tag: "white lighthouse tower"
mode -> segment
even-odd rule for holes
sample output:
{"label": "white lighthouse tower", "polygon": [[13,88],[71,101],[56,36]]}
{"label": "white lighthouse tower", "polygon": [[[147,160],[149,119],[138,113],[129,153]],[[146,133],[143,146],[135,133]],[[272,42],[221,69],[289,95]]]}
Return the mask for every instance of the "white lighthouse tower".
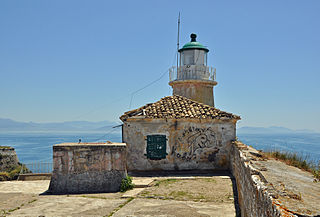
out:
{"label": "white lighthouse tower", "polygon": [[170,70],[170,79],[169,84],[173,89],[173,95],[178,95],[186,97],[195,101],[203,103],[208,105],[214,107],[214,102],[213,87],[218,84],[215,80],[215,68],[207,66],[207,54],[210,50],[198,42],[196,40],[197,34],[190,34],[191,41],[185,44],[182,48],[178,50],[180,54],[180,64],[176,67],[172,67]]}

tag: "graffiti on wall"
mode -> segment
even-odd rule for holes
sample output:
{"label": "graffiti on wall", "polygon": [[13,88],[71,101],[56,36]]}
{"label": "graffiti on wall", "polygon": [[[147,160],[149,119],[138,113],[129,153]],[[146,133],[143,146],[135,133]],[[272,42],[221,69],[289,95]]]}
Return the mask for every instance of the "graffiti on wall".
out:
{"label": "graffiti on wall", "polygon": [[203,161],[209,161],[211,162],[215,160],[215,155],[219,152],[221,145],[221,136],[210,127],[206,128],[188,127],[181,134],[178,138],[177,141],[172,148],[171,154],[178,158],[182,160],[188,161],[192,160]]}

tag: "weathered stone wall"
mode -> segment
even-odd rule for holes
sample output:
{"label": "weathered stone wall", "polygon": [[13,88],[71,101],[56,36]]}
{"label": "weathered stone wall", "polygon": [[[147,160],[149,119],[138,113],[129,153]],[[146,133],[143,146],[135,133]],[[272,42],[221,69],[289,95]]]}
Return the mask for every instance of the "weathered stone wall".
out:
{"label": "weathered stone wall", "polygon": [[[289,211],[282,209],[279,203],[273,198],[274,196],[273,192],[267,187],[265,178],[260,172],[260,171],[252,167],[249,163],[250,157],[244,155],[244,151],[248,150],[250,148],[240,142],[234,142],[232,145],[230,155],[230,169],[232,173],[236,180],[238,194],[238,198],[239,204],[241,211],[241,216],[246,217],[248,216],[257,217],[296,216]],[[252,148],[251,147],[249,153],[252,157],[256,156],[260,156],[259,152]]]}
{"label": "weathered stone wall", "polygon": [[[235,121],[227,121],[207,119],[200,120],[196,119],[162,119],[130,118],[124,122],[123,129],[123,139],[127,146],[128,153],[127,156],[127,170],[132,171],[170,170],[196,170],[217,169],[224,170],[229,168],[229,153],[232,141],[235,140]],[[146,154],[147,144],[147,135],[166,135],[167,140],[166,151],[167,154],[165,158],[160,160],[154,160],[147,158]]]}
{"label": "weathered stone wall", "polygon": [[15,151],[14,148],[10,147],[0,147],[0,171],[7,171],[11,170],[15,167],[19,165],[17,156]]}
{"label": "weathered stone wall", "polygon": [[50,184],[49,191],[53,193],[63,194],[70,193],[82,193],[105,192],[115,192],[120,190],[121,181],[126,175],[126,145],[122,143],[113,143],[109,144],[97,143],[64,143],[53,146],[53,172]]}

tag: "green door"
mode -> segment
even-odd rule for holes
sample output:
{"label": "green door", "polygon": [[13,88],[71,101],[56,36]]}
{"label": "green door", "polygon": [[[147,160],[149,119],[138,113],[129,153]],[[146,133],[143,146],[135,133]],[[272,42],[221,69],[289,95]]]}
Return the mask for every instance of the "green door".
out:
{"label": "green door", "polygon": [[167,154],[166,151],[166,135],[148,135],[147,138],[147,151],[146,149],[147,154],[146,155],[148,159],[155,160],[165,159]]}

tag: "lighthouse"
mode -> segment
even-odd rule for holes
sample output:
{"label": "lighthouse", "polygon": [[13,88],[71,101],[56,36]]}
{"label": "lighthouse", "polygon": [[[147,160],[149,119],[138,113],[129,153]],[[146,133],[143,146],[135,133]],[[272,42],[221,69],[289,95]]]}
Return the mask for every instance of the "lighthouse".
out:
{"label": "lighthouse", "polygon": [[217,109],[214,105],[213,87],[218,84],[215,80],[215,68],[207,66],[207,57],[209,49],[198,42],[196,34],[191,34],[191,41],[179,49],[179,65],[170,69],[170,80],[169,84],[173,89],[173,95],[164,97],[153,103],[149,103],[141,107],[124,113],[119,119],[123,122],[122,129],[122,138],[127,148],[127,171],[158,171],[162,170],[166,171],[181,170],[225,170],[229,168],[231,145],[236,138],[236,124],[240,117],[236,115]]}
{"label": "lighthouse", "polygon": [[214,100],[213,87],[218,84],[215,80],[215,68],[211,67],[207,65],[207,56],[209,49],[201,44],[196,39],[197,35],[193,33],[189,36],[191,37],[191,41],[185,44],[182,48],[178,50],[179,54],[179,65],[173,67],[169,69],[169,84],[173,89],[173,95],[183,96],[192,100],[214,107]]}

